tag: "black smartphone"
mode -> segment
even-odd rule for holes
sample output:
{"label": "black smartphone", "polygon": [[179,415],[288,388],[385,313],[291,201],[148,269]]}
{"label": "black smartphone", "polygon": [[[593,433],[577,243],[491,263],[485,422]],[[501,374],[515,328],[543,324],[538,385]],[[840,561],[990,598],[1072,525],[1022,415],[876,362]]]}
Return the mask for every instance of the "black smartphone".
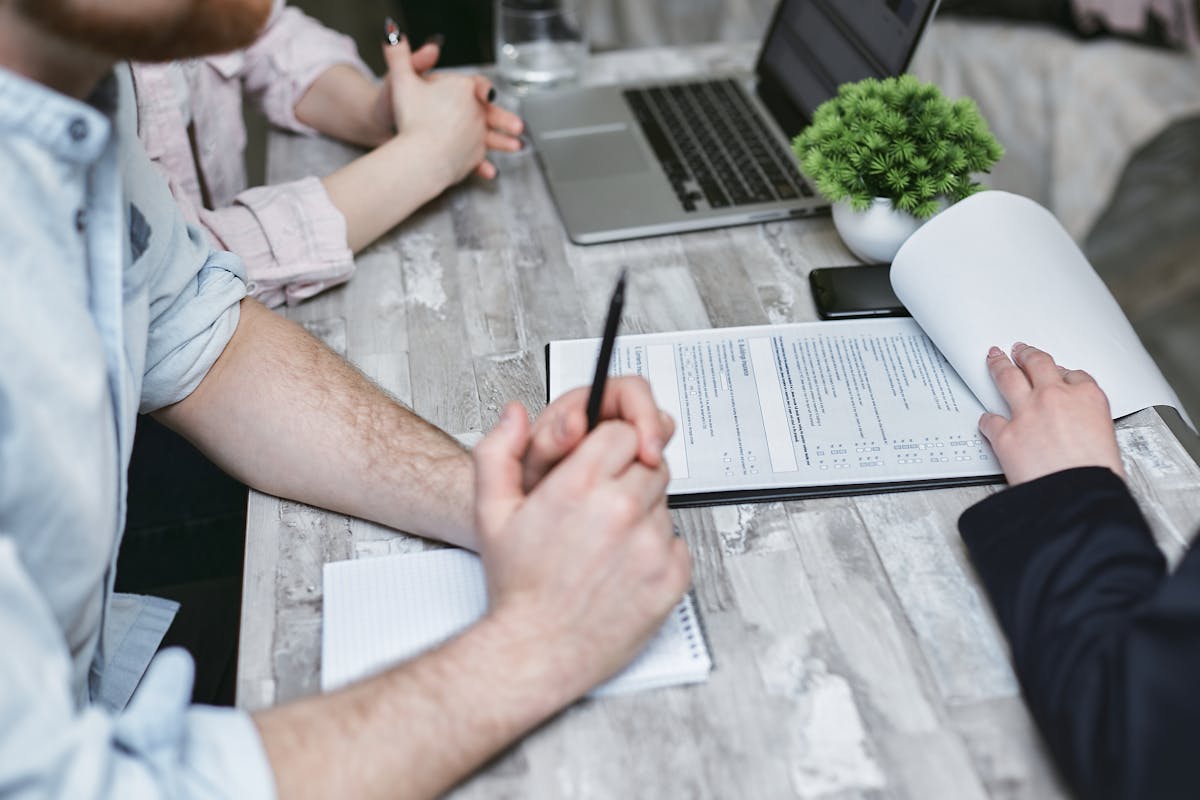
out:
{"label": "black smartphone", "polygon": [[819,316],[828,320],[859,318],[911,316],[893,292],[889,277],[890,264],[825,268],[813,269],[809,275],[810,285]]}

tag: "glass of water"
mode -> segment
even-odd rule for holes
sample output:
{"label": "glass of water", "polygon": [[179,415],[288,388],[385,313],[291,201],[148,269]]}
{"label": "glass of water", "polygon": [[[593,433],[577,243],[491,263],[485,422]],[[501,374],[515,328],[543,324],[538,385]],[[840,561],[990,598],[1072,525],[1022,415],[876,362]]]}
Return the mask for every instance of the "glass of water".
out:
{"label": "glass of water", "polygon": [[583,27],[583,7],[586,0],[495,0],[495,46],[498,77],[518,94],[544,89],[573,85],[579,82],[586,61],[587,45]]}

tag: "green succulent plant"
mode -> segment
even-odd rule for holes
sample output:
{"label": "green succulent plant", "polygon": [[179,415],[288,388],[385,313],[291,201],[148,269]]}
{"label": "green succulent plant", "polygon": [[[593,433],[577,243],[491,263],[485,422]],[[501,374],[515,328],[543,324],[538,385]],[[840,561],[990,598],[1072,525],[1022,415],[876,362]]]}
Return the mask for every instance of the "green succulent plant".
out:
{"label": "green succulent plant", "polygon": [[924,83],[910,74],[881,80],[871,78],[840,86],[838,95],[821,104],[814,113],[813,122],[792,141],[801,167],[822,195],[832,202],[847,200],[855,210],[866,210],[876,197],[888,197],[896,208],[924,220],[939,212],[942,200],[957,202],[984,188],[971,175],[989,170],[1005,153],[971,99],[948,100],[934,84]]}

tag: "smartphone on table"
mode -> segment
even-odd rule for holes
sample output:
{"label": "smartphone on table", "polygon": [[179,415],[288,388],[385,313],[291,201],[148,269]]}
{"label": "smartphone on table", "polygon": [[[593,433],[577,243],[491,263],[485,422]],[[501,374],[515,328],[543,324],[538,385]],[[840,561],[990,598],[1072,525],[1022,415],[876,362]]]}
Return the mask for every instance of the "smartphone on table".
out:
{"label": "smartphone on table", "polygon": [[889,277],[890,264],[873,265],[821,268],[812,270],[809,274],[810,285],[819,316],[827,320],[879,317],[911,316],[892,290]]}

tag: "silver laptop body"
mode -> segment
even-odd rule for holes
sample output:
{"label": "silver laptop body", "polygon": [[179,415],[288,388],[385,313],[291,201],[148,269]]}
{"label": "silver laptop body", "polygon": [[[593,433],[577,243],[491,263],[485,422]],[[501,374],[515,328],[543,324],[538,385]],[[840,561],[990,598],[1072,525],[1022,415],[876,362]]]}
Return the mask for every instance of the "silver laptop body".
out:
{"label": "silver laptop body", "polygon": [[804,216],[828,209],[797,171],[789,140],[806,125],[815,107],[833,95],[842,82],[903,73],[938,0],[780,0],[767,33],[753,75],[699,76],[686,79],[591,87],[529,96],[520,107],[552,194],[572,242],[588,244]]}

